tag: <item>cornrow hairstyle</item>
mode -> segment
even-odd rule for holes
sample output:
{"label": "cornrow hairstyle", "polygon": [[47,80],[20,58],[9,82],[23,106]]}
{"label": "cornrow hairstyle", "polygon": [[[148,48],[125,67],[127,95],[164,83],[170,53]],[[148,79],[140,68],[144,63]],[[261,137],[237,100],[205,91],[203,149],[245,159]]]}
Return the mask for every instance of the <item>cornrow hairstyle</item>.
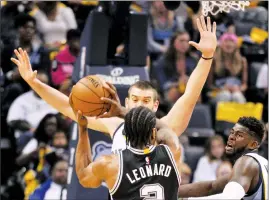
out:
{"label": "cornrow hairstyle", "polygon": [[126,138],[126,142],[135,148],[142,148],[150,143],[150,139],[152,135],[153,131],[153,127],[154,129],[156,125],[156,117],[154,113],[149,109],[145,107],[139,106],[141,107],[134,108],[129,111],[125,117],[124,131]]}

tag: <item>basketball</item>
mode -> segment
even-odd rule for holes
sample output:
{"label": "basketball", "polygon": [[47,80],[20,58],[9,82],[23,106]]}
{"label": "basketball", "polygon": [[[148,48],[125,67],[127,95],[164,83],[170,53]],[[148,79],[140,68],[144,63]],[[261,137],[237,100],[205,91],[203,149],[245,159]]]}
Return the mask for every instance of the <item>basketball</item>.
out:
{"label": "basketball", "polygon": [[101,101],[101,97],[111,98],[111,96],[108,90],[104,88],[100,78],[94,75],[90,75],[90,76],[85,77],[80,80],[73,86],[70,97],[70,104],[72,108],[76,111],[80,110],[83,114],[83,115],[92,117],[93,116],[98,116],[110,110],[110,105],[105,103]]}

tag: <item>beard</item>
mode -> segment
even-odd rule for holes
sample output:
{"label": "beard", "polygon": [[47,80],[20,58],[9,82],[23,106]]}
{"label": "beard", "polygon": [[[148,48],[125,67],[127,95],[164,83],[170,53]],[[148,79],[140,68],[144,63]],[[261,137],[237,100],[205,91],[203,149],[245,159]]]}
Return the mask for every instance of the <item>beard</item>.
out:
{"label": "beard", "polygon": [[225,152],[225,155],[227,159],[229,159],[232,163],[236,163],[235,162],[238,158],[242,156],[248,152],[249,152],[248,148],[247,150],[246,147],[241,147],[243,148],[239,148],[235,150],[234,148],[234,151],[231,153]]}

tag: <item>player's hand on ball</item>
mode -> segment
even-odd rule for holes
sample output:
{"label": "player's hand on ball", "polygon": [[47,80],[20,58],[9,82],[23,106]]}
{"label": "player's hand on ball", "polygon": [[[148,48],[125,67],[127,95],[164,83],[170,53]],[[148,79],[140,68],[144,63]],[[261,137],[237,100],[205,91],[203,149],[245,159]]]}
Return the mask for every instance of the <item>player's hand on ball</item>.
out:
{"label": "player's hand on ball", "polygon": [[202,52],[203,57],[209,58],[213,57],[215,50],[217,46],[216,29],[216,22],[213,23],[213,27],[211,26],[211,22],[210,17],[207,17],[207,24],[205,21],[204,16],[199,17],[201,18],[197,18],[197,26],[200,33],[200,39],[199,43],[196,43],[192,41],[189,42],[189,44],[193,46],[198,50]]}
{"label": "player's hand on ball", "polygon": [[117,93],[115,86],[107,82],[105,83],[110,87],[106,88],[110,93],[112,97],[111,99],[109,98],[102,97],[101,100],[102,101],[105,103],[110,104],[110,108],[109,111],[97,117],[100,118],[118,117],[124,117],[126,112],[127,112],[127,109],[121,106],[120,100]]}
{"label": "player's hand on ball", "polygon": [[82,115],[84,114],[79,110],[77,113],[77,122],[80,126],[85,127],[87,127],[88,122],[86,117]]}
{"label": "player's hand on ball", "polygon": [[34,71],[33,71],[31,66],[29,57],[26,51],[21,48],[17,49],[19,50],[15,49],[14,52],[16,55],[17,59],[13,58],[11,58],[11,61],[17,65],[19,72],[21,76],[25,81],[29,83],[30,82],[35,80],[37,72],[36,70]]}

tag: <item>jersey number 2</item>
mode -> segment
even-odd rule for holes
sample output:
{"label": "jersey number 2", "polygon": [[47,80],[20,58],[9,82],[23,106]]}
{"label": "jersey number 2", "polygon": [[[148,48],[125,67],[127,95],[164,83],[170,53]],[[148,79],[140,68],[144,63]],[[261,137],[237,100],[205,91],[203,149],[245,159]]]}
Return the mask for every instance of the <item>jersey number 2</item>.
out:
{"label": "jersey number 2", "polygon": [[159,184],[147,184],[143,185],[140,189],[140,195],[141,199],[143,197],[145,198],[142,200],[153,200],[151,199],[158,200],[164,200],[164,190],[163,186],[162,186]]}

